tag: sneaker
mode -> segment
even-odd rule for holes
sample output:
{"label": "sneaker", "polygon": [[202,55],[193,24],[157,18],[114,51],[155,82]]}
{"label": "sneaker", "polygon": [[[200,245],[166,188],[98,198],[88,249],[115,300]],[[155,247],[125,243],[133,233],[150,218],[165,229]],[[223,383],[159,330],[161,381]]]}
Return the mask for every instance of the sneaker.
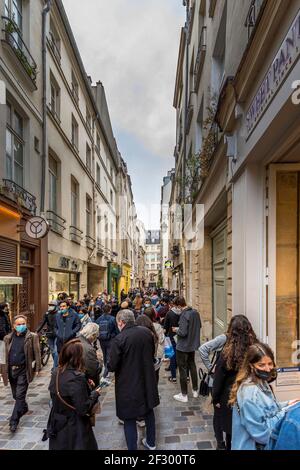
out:
{"label": "sneaker", "polygon": [[198,398],[199,396],[198,391],[193,390],[192,395],[193,393],[193,398]]}
{"label": "sneaker", "polygon": [[142,445],[147,449],[152,451],[155,450],[156,450],[156,446],[151,447],[147,442],[145,437],[144,439],[143,437],[142,441]]}
{"label": "sneaker", "polygon": [[180,394],[176,395],[173,396],[174,399],[181,402],[186,403],[188,402],[188,397],[187,395],[183,395],[181,392]]}
{"label": "sneaker", "polygon": [[10,431],[11,433],[15,433],[17,429],[18,425],[18,423],[10,423],[9,425]]}
{"label": "sneaker", "polygon": [[124,421],[120,419],[118,419],[118,423],[122,425],[124,425]]}
{"label": "sneaker", "polygon": [[145,426],[145,421],[143,420],[137,420],[137,422],[136,420],[137,424],[140,428],[144,428]]}
{"label": "sneaker", "polygon": [[177,383],[177,379],[176,378],[168,377],[168,381],[173,383]]}

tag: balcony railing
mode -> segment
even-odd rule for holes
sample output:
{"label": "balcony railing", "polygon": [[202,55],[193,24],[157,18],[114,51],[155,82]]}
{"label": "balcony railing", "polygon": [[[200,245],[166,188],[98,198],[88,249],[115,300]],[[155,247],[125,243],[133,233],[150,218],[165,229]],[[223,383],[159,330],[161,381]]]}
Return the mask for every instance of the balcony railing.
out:
{"label": "balcony railing", "polygon": [[206,37],[207,30],[206,26],[202,26],[201,34],[199,42],[197,54],[194,71],[194,85],[195,91],[197,91],[199,86],[202,71],[206,53],[207,38]]}
{"label": "balcony railing", "polygon": [[3,187],[2,192],[8,197],[16,202],[20,204],[27,209],[35,216],[36,210],[36,197],[14,182],[13,180],[3,179]]}
{"label": "balcony railing", "polygon": [[55,38],[52,32],[50,30],[49,35],[49,43],[52,51],[55,57],[59,63],[60,65],[61,61],[61,54],[59,48],[58,48],[56,43]]}
{"label": "balcony railing", "polygon": [[246,19],[245,26],[248,30],[248,40],[249,40],[255,27],[256,26],[260,11],[261,11],[262,7],[264,7],[266,3],[266,0],[252,0],[250,6]]}
{"label": "balcony railing", "polygon": [[80,245],[83,238],[83,233],[81,230],[74,226],[70,226],[70,240]]}
{"label": "balcony railing", "polygon": [[37,65],[30,53],[22,37],[22,34],[15,22],[9,17],[3,16],[4,25],[5,41],[11,48],[26,72],[30,79],[36,84],[37,72]]}
{"label": "balcony railing", "polygon": [[190,94],[187,111],[186,126],[186,134],[188,134],[190,129],[191,123],[193,116],[194,110],[194,106],[192,102],[192,91]]}
{"label": "balcony railing", "polygon": [[97,254],[101,256],[104,256],[105,250],[105,248],[99,240],[97,240]]}
{"label": "balcony railing", "polygon": [[48,210],[46,214],[48,222],[49,222],[50,228],[52,231],[62,236],[64,231],[66,228],[66,220],[58,215],[54,211]]}
{"label": "balcony railing", "polygon": [[94,250],[94,249],[96,246],[96,241],[91,237],[90,236],[87,236],[85,237],[86,241],[86,247],[89,249]]}

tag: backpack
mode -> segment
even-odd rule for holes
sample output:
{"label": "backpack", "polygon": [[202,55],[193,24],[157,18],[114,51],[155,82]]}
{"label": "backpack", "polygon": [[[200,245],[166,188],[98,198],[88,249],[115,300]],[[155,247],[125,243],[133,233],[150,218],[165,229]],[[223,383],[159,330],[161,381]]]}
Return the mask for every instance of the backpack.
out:
{"label": "backpack", "polygon": [[98,322],[99,326],[99,339],[106,340],[107,340],[111,339],[110,326],[110,319],[108,318],[104,315],[103,315],[99,318]]}

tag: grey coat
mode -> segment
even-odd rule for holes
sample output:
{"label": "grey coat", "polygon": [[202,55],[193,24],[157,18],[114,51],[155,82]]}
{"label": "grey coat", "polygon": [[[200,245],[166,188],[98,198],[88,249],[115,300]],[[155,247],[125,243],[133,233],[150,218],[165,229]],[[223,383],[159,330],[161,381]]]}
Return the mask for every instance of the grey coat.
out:
{"label": "grey coat", "polygon": [[202,325],[199,313],[195,310],[189,307],[182,311],[179,321],[179,328],[177,332],[177,343],[176,350],[183,352],[194,352],[199,348],[200,344],[200,330]]}
{"label": "grey coat", "polygon": [[227,336],[224,334],[222,334],[203,344],[199,349],[200,356],[202,360],[203,363],[209,372],[213,368],[213,364],[211,362],[209,357],[211,353],[218,352],[222,351],[227,339]]}
{"label": "grey coat", "polygon": [[86,378],[94,380],[95,384],[99,382],[99,376],[101,372],[101,366],[98,360],[95,348],[93,346],[83,335],[79,335],[78,340],[79,338],[83,347],[83,356],[86,373]]}

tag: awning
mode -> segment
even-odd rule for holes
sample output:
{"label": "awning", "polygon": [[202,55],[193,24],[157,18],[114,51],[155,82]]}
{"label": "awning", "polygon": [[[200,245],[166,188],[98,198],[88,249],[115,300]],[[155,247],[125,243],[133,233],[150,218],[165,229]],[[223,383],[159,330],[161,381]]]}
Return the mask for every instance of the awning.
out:
{"label": "awning", "polygon": [[6,277],[0,276],[0,285],[19,285],[23,284],[23,278],[19,277]]}

